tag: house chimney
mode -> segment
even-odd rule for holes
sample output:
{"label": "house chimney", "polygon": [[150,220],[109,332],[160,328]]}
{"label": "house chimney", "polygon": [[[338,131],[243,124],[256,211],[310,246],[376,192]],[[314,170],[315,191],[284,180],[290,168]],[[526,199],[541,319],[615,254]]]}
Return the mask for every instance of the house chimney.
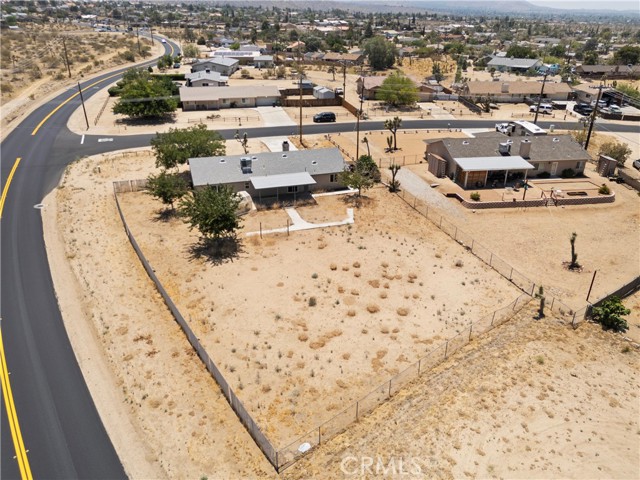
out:
{"label": "house chimney", "polygon": [[509,93],[509,84],[507,83],[503,83],[501,87],[501,93]]}
{"label": "house chimney", "polygon": [[521,141],[519,151],[519,155],[524,158],[528,159],[530,156],[531,144],[531,140],[525,139]]}

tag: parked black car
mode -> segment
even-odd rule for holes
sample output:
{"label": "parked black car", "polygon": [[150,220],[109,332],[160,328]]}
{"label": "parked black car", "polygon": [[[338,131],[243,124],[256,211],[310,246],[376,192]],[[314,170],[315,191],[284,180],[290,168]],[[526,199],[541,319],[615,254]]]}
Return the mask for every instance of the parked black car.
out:
{"label": "parked black car", "polygon": [[336,121],[336,117],[335,113],[331,112],[322,112],[315,115],[314,114],[313,120],[315,123],[330,122],[334,122]]}

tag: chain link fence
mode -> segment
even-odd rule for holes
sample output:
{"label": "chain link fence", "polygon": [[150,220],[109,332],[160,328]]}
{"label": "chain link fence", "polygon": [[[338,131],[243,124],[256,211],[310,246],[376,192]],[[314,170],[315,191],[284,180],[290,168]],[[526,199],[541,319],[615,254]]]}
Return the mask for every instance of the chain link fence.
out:
{"label": "chain link fence", "polygon": [[404,190],[397,196],[400,198],[417,212],[427,219],[486,264],[512,283],[521,290],[530,296],[534,295],[535,283],[525,275],[514,268],[507,262],[491,252],[488,248],[475,241],[472,236],[445,218],[433,209],[429,209],[427,203]]}

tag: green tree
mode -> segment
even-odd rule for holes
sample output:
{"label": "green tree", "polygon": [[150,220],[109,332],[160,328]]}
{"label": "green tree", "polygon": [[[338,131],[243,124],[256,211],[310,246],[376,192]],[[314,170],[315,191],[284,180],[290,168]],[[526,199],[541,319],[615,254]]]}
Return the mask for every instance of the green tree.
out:
{"label": "green tree", "polygon": [[177,88],[169,78],[161,78],[153,77],[146,69],[132,69],[123,76],[123,80],[117,84],[121,87],[120,98],[113,106],[112,111],[117,114],[122,114],[134,118],[156,118],[175,111],[178,104],[177,95]]}
{"label": "green tree", "polygon": [[630,65],[628,64],[635,65],[640,63],[640,47],[630,45],[626,45],[615,52],[613,58],[613,62],[617,64]]}
{"label": "green tree", "polygon": [[506,54],[507,57],[520,58],[536,58],[536,53],[529,47],[514,44],[509,47]]}
{"label": "green tree", "polygon": [[388,130],[392,133],[393,137],[393,151],[398,150],[397,145],[397,131],[401,126],[402,122],[401,118],[396,116],[392,119],[385,120],[384,124],[384,128]]}
{"label": "green tree", "polygon": [[439,63],[435,62],[432,67],[432,75],[436,81],[436,82],[440,83],[444,78],[441,68]]}
{"label": "green tree", "polygon": [[180,214],[189,225],[190,230],[197,229],[206,243],[224,238],[235,237],[236,231],[240,228],[241,220],[237,210],[242,199],[228,186],[209,186],[192,191],[192,195],[187,195],[180,200],[179,208]]}
{"label": "green tree", "polygon": [[385,79],[376,93],[376,99],[383,101],[393,106],[408,105],[414,104],[418,99],[418,89],[411,79],[398,73],[395,73],[390,75]]}
{"label": "green tree", "polygon": [[340,178],[341,183],[350,187],[358,190],[358,197],[362,196],[362,191],[366,190],[372,187],[376,182],[380,181],[380,172],[377,165],[370,155],[361,155],[355,163],[352,168],[341,173]]}
{"label": "green tree", "polygon": [[396,55],[396,50],[392,43],[388,42],[381,37],[376,37],[367,41],[364,46],[364,53],[368,58],[370,66],[374,70],[383,70],[392,67],[395,61]]}
{"label": "green tree", "polygon": [[158,199],[164,204],[170,206],[172,211],[174,210],[174,202],[181,198],[187,193],[187,184],[182,175],[177,173],[168,173],[165,169],[157,175],[150,175],[147,179],[146,193]]}
{"label": "green tree", "polygon": [[584,53],[583,64],[586,65],[594,65],[598,64],[599,59],[598,57],[598,53],[595,51],[589,51]]}
{"label": "green tree", "polygon": [[182,52],[184,57],[193,58],[198,58],[199,54],[199,50],[196,44],[191,43],[185,45]]}
{"label": "green tree", "polygon": [[363,34],[364,38],[368,39],[373,37],[373,30],[372,23],[370,22],[368,22],[366,26]]}
{"label": "green tree", "polygon": [[609,141],[602,144],[599,150],[599,154],[608,156],[616,160],[617,160],[618,166],[622,168],[632,152],[631,148],[626,144],[621,142],[613,141]]}
{"label": "green tree", "polygon": [[630,84],[625,83],[621,83],[614,86],[616,89],[624,94],[636,99],[640,99],[640,90],[632,85]]}
{"label": "green tree", "polygon": [[612,296],[597,307],[592,307],[591,316],[594,320],[602,325],[605,330],[611,329],[617,332],[624,332],[628,329],[628,325],[625,319],[622,317],[631,313],[631,311],[623,305],[621,299],[616,296]]}
{"label": "green tree", "polygon": [[185,164],[189,158],[213,156],[220,156],[226,153],[225,141],[218,132],[207,130],[206,125],[201,124],[185,129],[171,129],[165,133],[157,133],[155,137],[150,141],[154,153],[156,157],[156,166],[166,169],[176,168],[180,165]]}
{"label": "green tree", "polygon": [[199,38],[198,36],[197,42],[196,40],[197,45],[206,45],[206,40],[204,36],[200,36]]}
{"label": "green tree", "polygon": [[239,50],[240,46],[240,44],[239,42],[235,42],[229,46],[229,49],[232,50]]}

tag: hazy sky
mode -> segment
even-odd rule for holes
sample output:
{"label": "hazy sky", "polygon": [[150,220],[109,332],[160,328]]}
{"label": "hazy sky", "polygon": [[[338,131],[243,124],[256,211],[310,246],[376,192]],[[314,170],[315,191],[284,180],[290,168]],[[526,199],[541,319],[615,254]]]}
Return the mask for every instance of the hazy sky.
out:
{"label": "hazy sky", "polygon": [[597,1],[591,0],[529,0],[529,3],[541,6],[547,6],[556,8],[571,9],[609,10],[635,10],[640,14],[640,1],[618,0]]}

